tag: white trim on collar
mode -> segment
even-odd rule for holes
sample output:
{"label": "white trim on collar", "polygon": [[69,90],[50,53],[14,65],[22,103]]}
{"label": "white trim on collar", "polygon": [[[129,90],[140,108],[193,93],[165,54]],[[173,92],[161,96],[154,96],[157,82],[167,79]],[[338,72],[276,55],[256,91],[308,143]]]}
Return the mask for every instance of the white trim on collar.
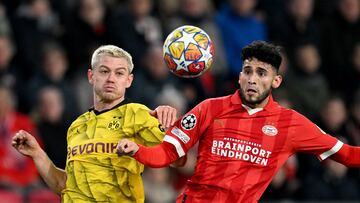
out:
{"label": "white trim on collar", "polygon": [[263,108],[254,108],[254,109],[247,106],[243,104],[242,105],[247,111],[249,115],[252,115],[258,112],[263,110]]}

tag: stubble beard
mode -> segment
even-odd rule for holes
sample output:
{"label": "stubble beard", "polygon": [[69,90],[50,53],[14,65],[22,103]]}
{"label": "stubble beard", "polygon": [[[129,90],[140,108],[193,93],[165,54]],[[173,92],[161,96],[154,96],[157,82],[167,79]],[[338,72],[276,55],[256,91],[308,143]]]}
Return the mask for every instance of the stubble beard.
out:
{"label": "stubble beard", "polygon": [[108,93],[102,90],[97,89],[96,92],[95,92],[99,100],[103,103],[110,103],[115,100],[116,100],[117,97],[116,96],[114,93]]}
{"label": "stubble beard", "polygon": [[259,104],[260,104],[269,96],[271,92],[271,88],[268,88],[270,89],[264,91],[263,93],[258,96],[257,96],[255,100],[251,100],[246,98],[246,95],[243,89],[241,87],[239,88],[240,92],[240,97],[242,101],[242,103],[250,107],[255,107]]}

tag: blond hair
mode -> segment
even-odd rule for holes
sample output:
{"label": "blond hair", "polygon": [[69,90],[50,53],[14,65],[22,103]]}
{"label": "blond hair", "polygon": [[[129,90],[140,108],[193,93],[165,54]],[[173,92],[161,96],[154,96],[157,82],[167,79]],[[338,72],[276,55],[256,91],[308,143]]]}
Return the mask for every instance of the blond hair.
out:
{"label": "blond hair", "polygon": [[102,45],[94,51],[94,52],[91,59],[91,65],[92,69],[94,69],[99,60],[100,56],[103,55],[107,55],[112,57],[123,58],[128,62],[128,69],[130,73],[131,73],[134,67],[132,59],[132,56],[126,51],[121,48],[118,47],[113,45]]}

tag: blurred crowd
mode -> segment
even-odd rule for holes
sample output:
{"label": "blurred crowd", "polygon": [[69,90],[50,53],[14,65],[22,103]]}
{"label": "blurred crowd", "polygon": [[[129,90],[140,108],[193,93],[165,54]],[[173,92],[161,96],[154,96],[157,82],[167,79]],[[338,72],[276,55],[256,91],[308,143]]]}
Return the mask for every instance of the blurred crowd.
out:
{"label": "blurred crowd", "polygon": [[[280,71],[285,77],[282,87],[274,92],[274,97],[283,105],[301,112],[326,132],[352,145],[360,145],[360,0],[1,0],[0,5],[0,144],[0,202],[59,202],[59,198],[47,190],[37,173],[32,161],[20,155],[11,148],[10,139],[16,130],[23,129],[33,132],[57,167],[64,168],[66,159],[66,138],[67,128],[73,119],[92,106],[92,89],[88,83],[86,74],[90,64],[90,54],[101,44],[114,44],[130,52],[133,57],[135,66],[135,77],[132,87],[126,92],[129,98],[153,108],[161,104],[173,105],[182,115],[199,102],[209,97],[228,95],[238,88],[238,77],[242,63],[240,56],[242,47],[254,40],[266,40],[282,46],[284,59]],[[320,163],[315,157],[301,154],[292,157],[279,172],[264,195],[262,201],[306,201],[311,200],[360,201],[360,170],[347,168],[330,160]],[[216,53],[212,69],[199,78],[187,79],[179,78],[170,73],[164,64],[162,56],[162,42],[174,28],[187,24],[200,27],[209,34],[214,43]],[[187,178],[192,174],[196,160],[196,152],[191,150],[185,168],[146,169],[143,176],[147,203],[171,203],[181,191]]]}

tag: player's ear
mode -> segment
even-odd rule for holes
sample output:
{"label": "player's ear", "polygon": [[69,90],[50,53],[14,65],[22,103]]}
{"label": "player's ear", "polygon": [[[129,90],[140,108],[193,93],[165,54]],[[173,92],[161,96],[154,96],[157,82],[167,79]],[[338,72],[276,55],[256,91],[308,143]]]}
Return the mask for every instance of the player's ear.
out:
{"label": "player's ear", "polygon": [[242,70],[239,74],[238,80],[238,84],[240,84],[241,77],[242,75]]}
{"label": "player's ear", "polygon": [[131,85],[134,78],[134,74],[130,73],[132,74],[129,74],[126,86],[126,88],[129,88]]}
{"label": "player's ear", "polygon": [[276,75],[275,76],[272,82],[272,83],[271,87],[272,85],[272,88],[276,89],[277,88],[281,85],[282,81],[282,76],[278,74]]}
{"label": "player's ear", "polygon": [[92,84],[93,84],[93,70],[90,68],[89,67],[87,74],[89,83]]}

